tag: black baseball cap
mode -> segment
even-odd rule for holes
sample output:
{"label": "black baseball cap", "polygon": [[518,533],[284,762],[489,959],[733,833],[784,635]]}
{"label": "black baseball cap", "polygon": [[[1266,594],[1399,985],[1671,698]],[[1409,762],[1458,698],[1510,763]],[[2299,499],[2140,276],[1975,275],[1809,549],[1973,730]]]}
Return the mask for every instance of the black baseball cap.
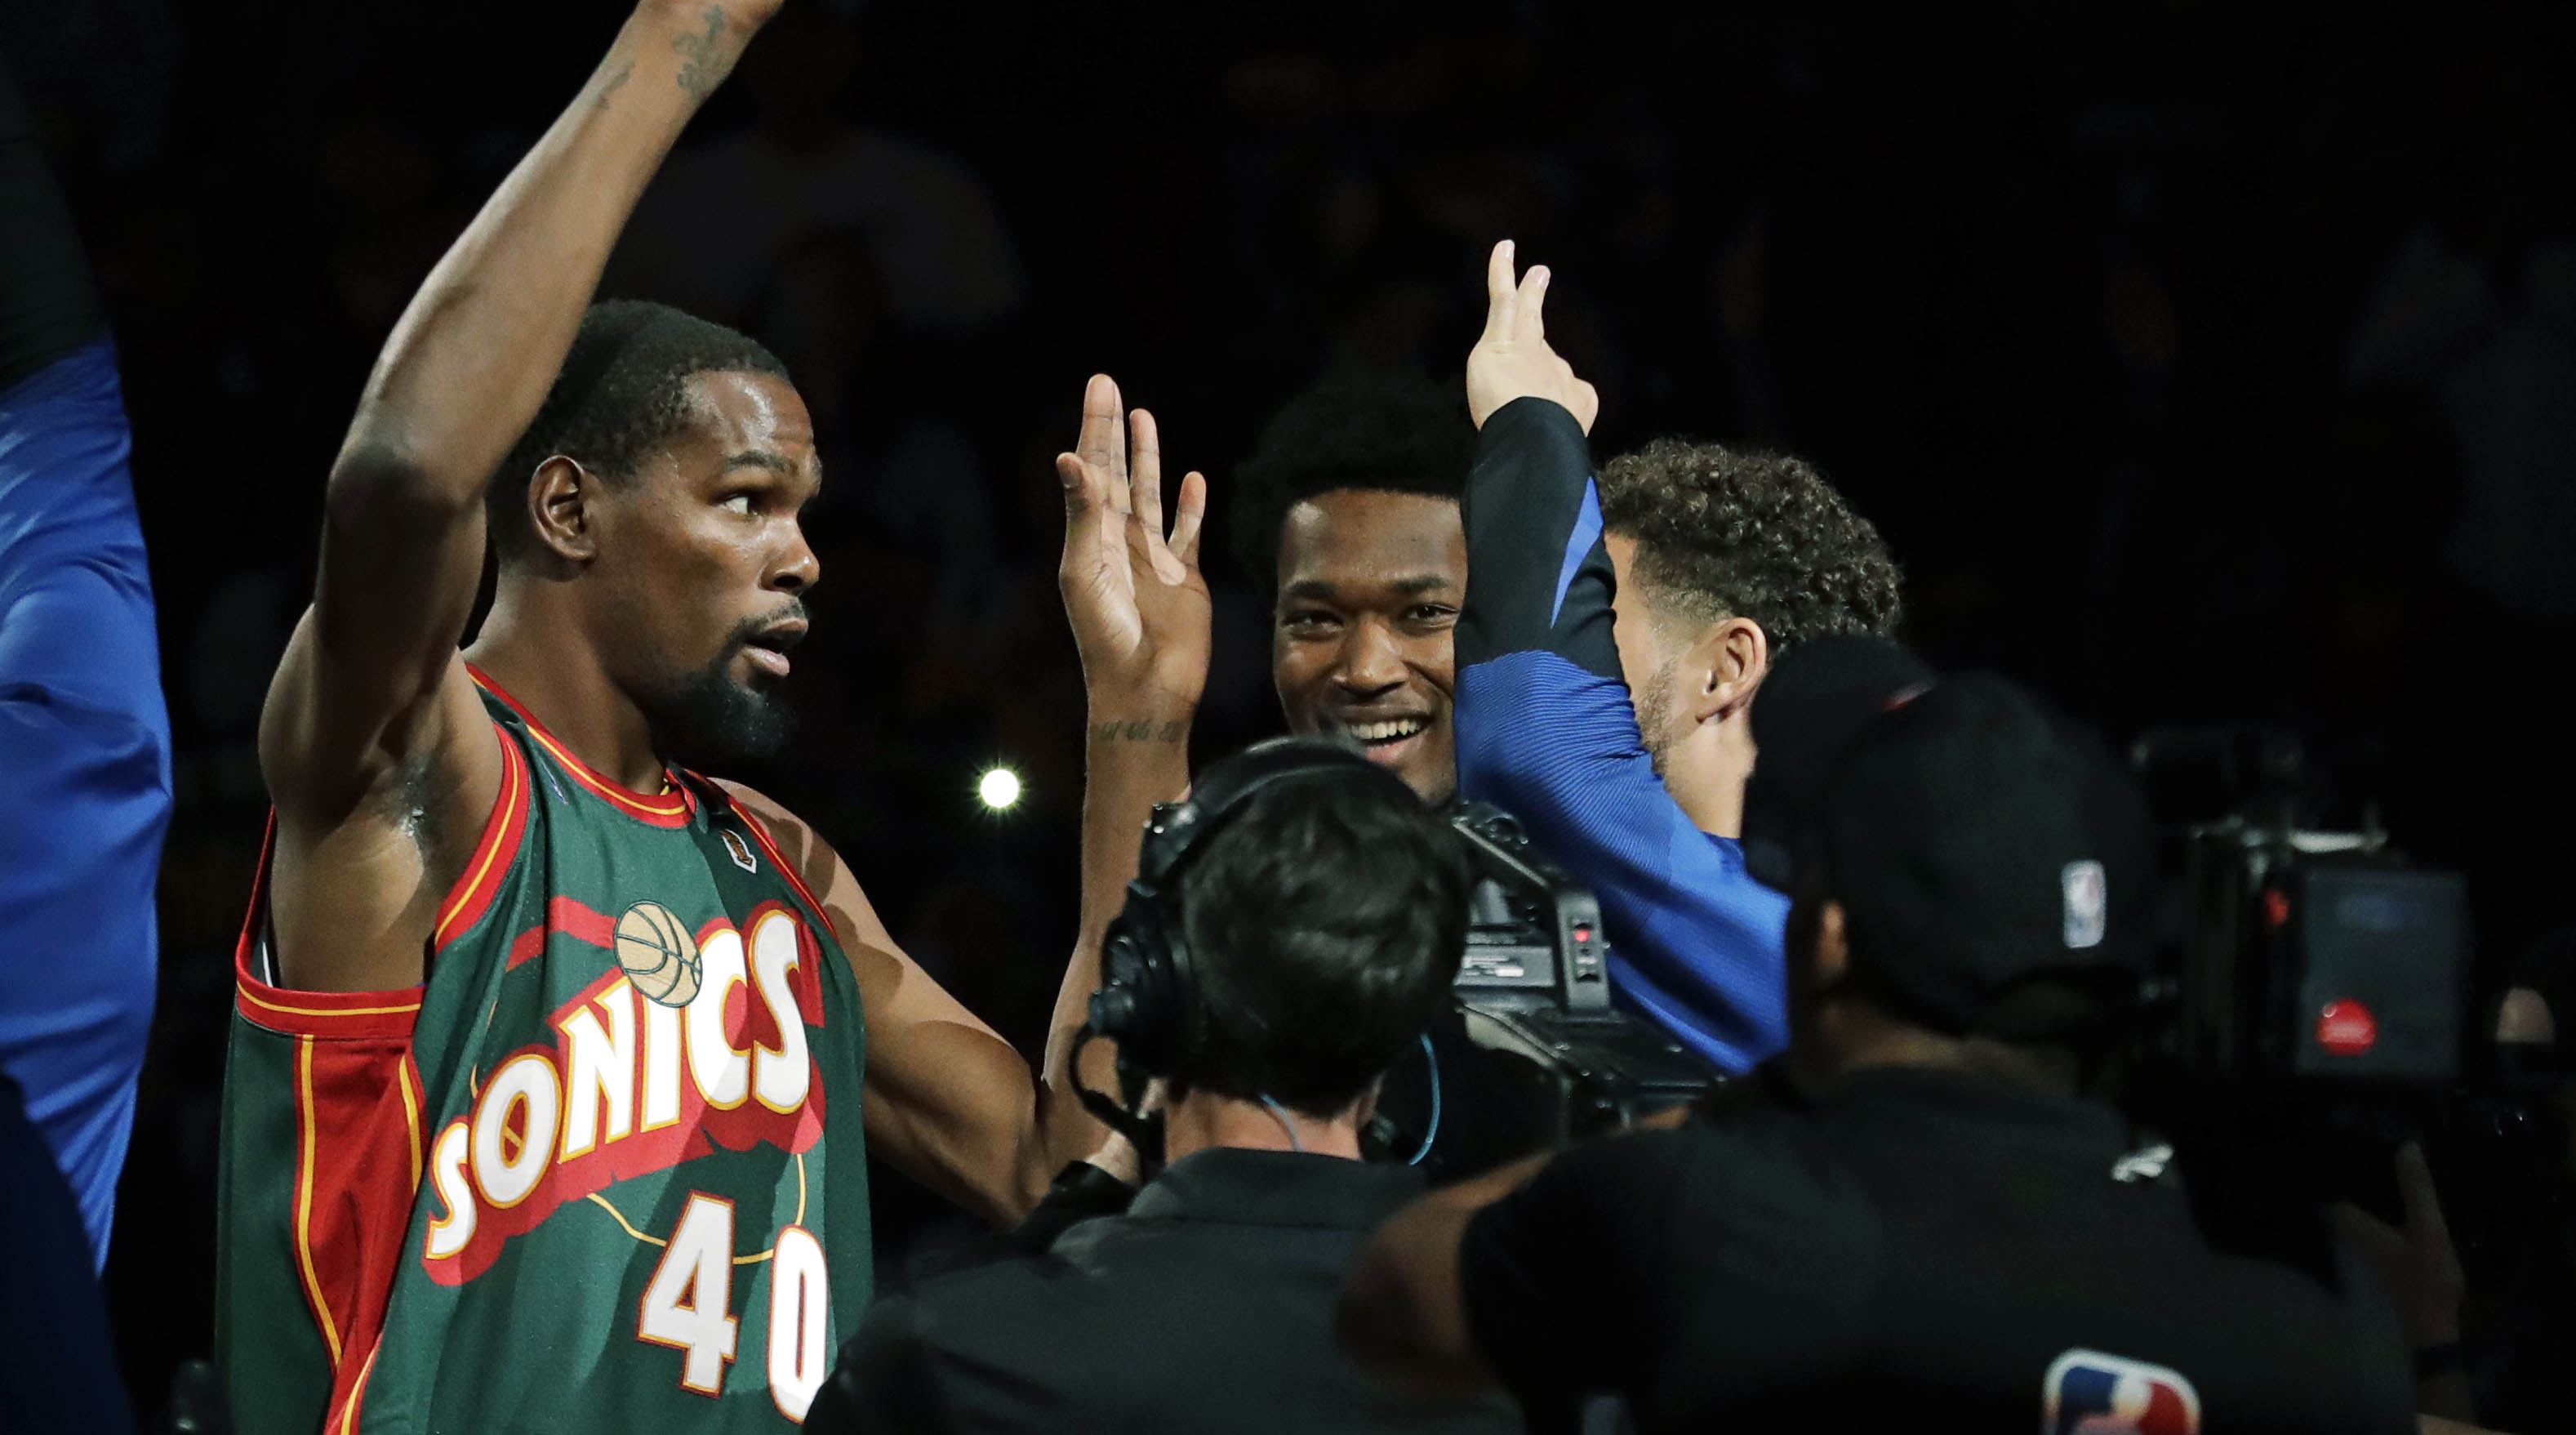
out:
{"label": "black baseball cap", "polygon": [[2134,1001],[2150,952],[2153,830],[2143,803],[2108,757],[2008,679],[1972,673],[1944,678],[1918,696],[1863,723],[1832,762],[1800,860],[1820,862],[1821,888],[1844,907],[1854,980],[1908,1017],[1940,1030],[2027,1039],[2070,1035]]}
{"label": "black baseball cap", "polygon": [[1935,680],[1935,671],[1901,645],[1876,635],[1843,635],[1810,640],[1791,648],[1765,676],[1751,704],[1749,719],[1756,760],[1746,791],[1741,840],[1747,869],[1756,879],[1784,892],[1790,891],[1798,832],[1812,821],[1836,757],[1855,734],[1876,717],[1928,690]]}

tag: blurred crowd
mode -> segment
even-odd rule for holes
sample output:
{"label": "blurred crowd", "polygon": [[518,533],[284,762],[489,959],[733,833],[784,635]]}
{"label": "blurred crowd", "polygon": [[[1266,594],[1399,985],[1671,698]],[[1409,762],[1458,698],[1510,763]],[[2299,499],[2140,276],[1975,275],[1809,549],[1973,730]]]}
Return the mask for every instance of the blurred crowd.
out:
{"label": "blurred crowd", "polygon": [[[2281,722],[2309,736],[2325,814],[2353,821],[2367,801],[2416,857],[2470,872],[2486,986],[2550,981],[2576,941],[2541,832],[2576,790],[2546,675],[2576,629],[2576,115],[2576,15],[2536,4],[2027,6],[1318,3],[1294,9],[795,0],[649,192],[602,292],[662,299],[756,335],[787,362],[815,412],[828,489],[808,523],[825,569],[797,685],[802,733],[760,785],[791,799],[844,853],[900,941],[1007,1036],[1033,1047],[1072,932],[1081,681],[1050,579],[1060,512],[1047,457],[1071,441],[1084,376],[1107,369],[1160,418],[1170,461],[1208,472],[1221,525],[1230,477],[1270,410],[1323,376],[1388,370],[1450,381],[1479,320],[1475,274],[1495,235],[1571,277],[1550,304],[1550,338],[1607,396],[1596,452],[1672,431],[1808,454],[1881,526],[1909,577],[1913,644],[1943,664],[2001,668],[2112,733],[2233,718]],[[0,40],[39,112],[112,310],[136,435],[135,473],[160,605],[179,802],[164,863],[162,996],[110,1278],[132,1388],[151,1393],[208,1340],[216,1105],[232,949],[265,811],[251,738],[266,680],[308,588],[324,476],[369,360],[422,275],[557,105],[617,7],[182,6],[173,0],[0,1]],[[1218,651],[1198,740],[1213,751],[1276,728],[1260,580],[1218,570]],[[1000,815],[976,802],[977,774],[998,762],[1020,773],[1026,800]]]}

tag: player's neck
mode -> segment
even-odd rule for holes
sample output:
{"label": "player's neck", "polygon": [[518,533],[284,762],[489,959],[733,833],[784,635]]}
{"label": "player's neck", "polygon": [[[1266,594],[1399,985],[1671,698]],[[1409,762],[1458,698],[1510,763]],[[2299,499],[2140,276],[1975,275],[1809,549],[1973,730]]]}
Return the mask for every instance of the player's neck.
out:
{"label": "player's neck", "polygon": [[505,586],[475,641],[466,650],[467,660],[486,673],[579,758],[600,774],[633,791],[650,794],[662,789],[664,768],[644,713],[611,678],[581,627],[567,617],[544,613]]}

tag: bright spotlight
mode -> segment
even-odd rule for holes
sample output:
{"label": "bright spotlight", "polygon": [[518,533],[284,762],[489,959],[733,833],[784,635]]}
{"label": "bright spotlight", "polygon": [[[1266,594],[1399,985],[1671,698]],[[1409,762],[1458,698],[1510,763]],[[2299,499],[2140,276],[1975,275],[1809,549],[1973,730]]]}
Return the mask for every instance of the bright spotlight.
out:
{"label": "bright spotlight", "polygon": [[983,773],[978,782],[978,795],[988,809],[996,811],[1008,810],[1017,803],[1022,793],[1022,785],[1017,775],[1007,768],[995,767]]}

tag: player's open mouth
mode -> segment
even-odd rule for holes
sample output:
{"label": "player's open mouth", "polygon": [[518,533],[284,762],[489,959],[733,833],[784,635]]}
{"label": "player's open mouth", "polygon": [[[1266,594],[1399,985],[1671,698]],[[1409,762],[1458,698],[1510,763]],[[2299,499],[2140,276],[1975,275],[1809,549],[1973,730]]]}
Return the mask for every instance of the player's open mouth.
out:
{"label": "player's open mouth", "polygon": [[808,628],[802,621],[793,621],[766,630],[745,640],[744,651],[754,665],[769,673],[774,678],[785,678],[792,667],[786,652],[803,639]]}

